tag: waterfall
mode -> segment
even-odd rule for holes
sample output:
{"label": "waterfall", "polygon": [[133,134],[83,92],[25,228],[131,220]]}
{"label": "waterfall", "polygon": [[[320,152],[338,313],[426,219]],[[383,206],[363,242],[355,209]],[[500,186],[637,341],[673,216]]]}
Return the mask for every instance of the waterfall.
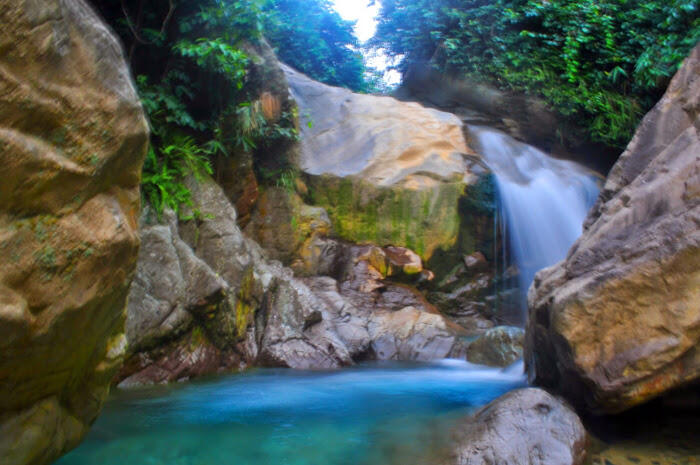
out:
{"label": "waterfall", "polygon": [[501,209],[500,214],[503,219],[502,232],[509,245],[509,250],[502,248],[504,256],[507,252],[518,269],[518,281],[520,292],[521,309],[526,310],[526,294],[536,272],[565,258],[569,249],[582,232],[582,225],[589,210],[593,206],[599,191],[595,175],[589,170],[574,162],[556,159],[535,148],[494,129],[470,125],[469,130],[485,162],[495,175]]}

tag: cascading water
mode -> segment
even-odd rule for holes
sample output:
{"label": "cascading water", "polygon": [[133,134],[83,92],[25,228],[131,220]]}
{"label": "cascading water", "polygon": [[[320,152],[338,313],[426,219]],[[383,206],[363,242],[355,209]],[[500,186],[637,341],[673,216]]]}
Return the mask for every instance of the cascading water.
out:
{"label": "cascading water", "polygon": [[483,159],[495,175],[503,224],[502,230],[509,241],[510,251],[519,272],[520,304],[522,309],[526,309],[526,294],[536,272],[565,258],[569,249],[582,232],[582,225],[589,210],[593,205],[599,193],[596,177],[587,169],[574,162],[556,159],[535,148],[492,128],[470,126],[469,130],[481,152]]}

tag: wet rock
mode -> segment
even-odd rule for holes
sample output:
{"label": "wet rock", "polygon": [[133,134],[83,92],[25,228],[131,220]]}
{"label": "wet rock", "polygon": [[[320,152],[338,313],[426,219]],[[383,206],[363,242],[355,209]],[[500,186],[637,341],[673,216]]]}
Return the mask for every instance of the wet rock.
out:
{"label": "wet rock", "polygon": [[209,374],[230,370],[241,365],[241,357],[234,351],[223,351],[208,340],[201,328],[196,327],[191,331],[178,338],[157,346],[149,351],[142,351],[127,359],[120,375],[118,387],[127,388],[152,384],[162,384],[179,381],[183,381]]}
{"label": "wet rock", "polygon": [[99,413],[111,378],[121,363],[125,349],[123,313],[138,251],[139,188],[141,168],[149,137],[146,120],[118,41],[85,2],[77,0],[9,1],[0,1],[0,22],[4,25],[0,41],[0,158],[4,170],[0,190],[0,335],[0,456],[4,465],[47,464],[77,445]]}
{"label": "wet rock", "polygon": [[368,328],[373,352],[378,360],[414,360],[427,361],[460,356],[462,348],[458,342],[458,338],[462,333],[459,328],[453,325],[440,314],[430,313],[414,307],[405,307],[397,311],[377,311],[372,313]]}
{"label": "wet rock", "polygon": [[631,142],[611,172],[597,203],[586,221],[584,233],[572,248],[564,262],[538,273],[529,293],[529,316],[525,358],[531,381],[559,390],[575,402],[595,411],[619,412],[697,379],[700,375],[700,266],[700,139],[698,132],[700,125],[700,47],[696,47],[673,79],[664,97],[645,117]]}
{"label": "wet rock", "polygon": [[488,404],[472,416],[458,423],[453,434],[453,457],[447,463],[457,465],[500,464],[517,465],[581,465],[585,458],[586,432],[578,416],[568,405],[544,391],[536,388],[527,388],[510,392]]}
{"label": "wet rock", "polygon": [[505,367],[510,365],[522,358],[524,337],[524,330],[521,328],[505,326],[499,326],[487,330],[475,340],[469,344],[467,351],[467,360],[473,363],[490,366]]}
{"label": "wet rock", "polygon": [[465,265],[468,270],[477,270],[485,268],[487,266],[487,262],[485,257],[482,253],[478,251],[470,255],[465,256],[463,260]]}

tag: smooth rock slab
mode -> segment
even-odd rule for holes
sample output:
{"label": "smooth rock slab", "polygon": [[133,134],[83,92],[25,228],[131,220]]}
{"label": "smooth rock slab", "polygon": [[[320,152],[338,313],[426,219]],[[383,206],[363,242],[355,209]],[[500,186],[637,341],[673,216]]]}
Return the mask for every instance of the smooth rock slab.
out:
{"label": "smooth rock slab", "polygon": [[451,459],[442,465],[581,465],[585,459],[586,431],[576,413],[564,402],[538,388],[526,388],[507,393],[484,407],[472,416],[460,422],[456,427],[453,434],[454,445]]}

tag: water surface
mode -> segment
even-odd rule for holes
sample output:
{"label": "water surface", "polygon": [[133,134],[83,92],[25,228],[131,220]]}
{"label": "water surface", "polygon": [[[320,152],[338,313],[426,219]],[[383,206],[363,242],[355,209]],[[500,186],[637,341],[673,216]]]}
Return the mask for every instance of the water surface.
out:
{"label": "water surface", "polygon": [[451,421],[510,390],[525,385],[521,364],[505,370],[486,368],[459,361],[447,360],[430,364],[377,363],[331,372],[315,372],[274,369],[260,369],[241,374],[188,383],[115,392],[82,445],[55,463],[61,465],[357,465],[417,464],[434,462],[443,451]]}

